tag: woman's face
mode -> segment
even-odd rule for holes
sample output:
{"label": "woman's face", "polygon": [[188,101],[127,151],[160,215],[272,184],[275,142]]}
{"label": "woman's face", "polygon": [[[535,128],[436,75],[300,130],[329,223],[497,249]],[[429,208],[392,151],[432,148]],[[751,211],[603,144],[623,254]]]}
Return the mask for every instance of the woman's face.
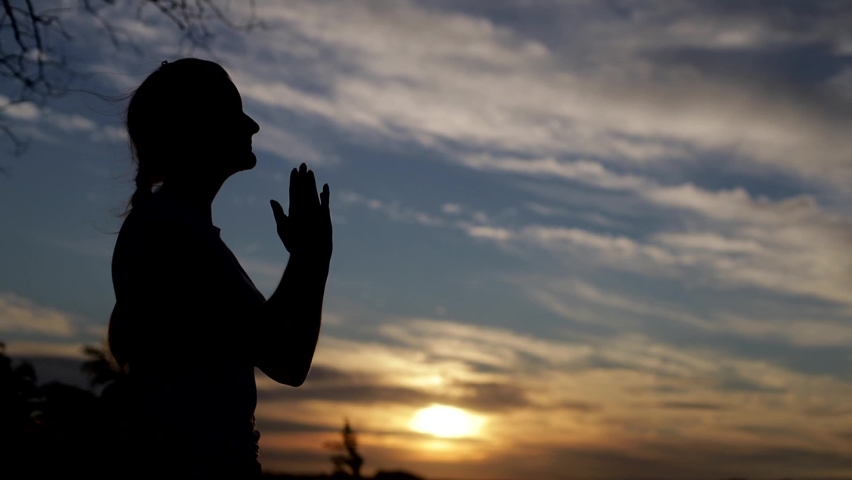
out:
{"label": "woman's face", "polygon": [[237,88],[231,81],[226,79],[217,90],[216,97],[212,103],[213,107],[209,112],[210,117],[203,120],[207,126],[201,140],[207,150],[206,157],[215,161],[224,174],[228,175],[253,168],[256,164],[256,158],[252,150],[252,136],[258,132],[260,127],[253,119],[243,112],[242,100]]}

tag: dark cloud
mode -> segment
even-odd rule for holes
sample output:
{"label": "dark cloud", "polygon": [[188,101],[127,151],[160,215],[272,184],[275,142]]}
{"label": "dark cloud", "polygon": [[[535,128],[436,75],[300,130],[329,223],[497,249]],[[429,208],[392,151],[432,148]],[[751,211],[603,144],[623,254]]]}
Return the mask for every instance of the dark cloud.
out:
{"label": "dark cloud", "polygon": [[744,377],[731,367],[721,368],[722,379],[715,385],[715,389],[726,392],[744,392],[767,393],[784,393],[788,390],[780,387],[774,387],[760,384]]}
{"label": "dark cloud", "polygon": [[498,411],[529,406],[530,404],[525,392],[519,387],[514,385],[497,383],[485,383],[481,384],[471,383],[464,384],[468,394],[462,401],[455,401],[458,405],[481,411]]}
{"label": "dark cloud", "polygon": [[335,369],[321,366],[311,366],[306,382],[307,380],[313,383],[318,382],[322,383],[327,382],[335,382],[347,380],[352,378],[352,375]]}
{"label": "dark cloud", "polygon": [[[257,420],[257,429],[264,435],[283,433],[295,435],[309,433],[328,433],[330,439],[339,436],[346,417],[341,415],[339,423],[331,426],[279,419],[261,418]],[[389,429],[363,428],[356,422],[351,422],[352,427],[358,434],[382,437],[383,436],[392,436],[396,438],[434,438],[431,434],[405,430]],[[454,439],[455,442],[470,444],[478,444],[483,443],[483,439],[470,438]]]}
{"label": "dark cloud", "polygon": [[836,405],[831,406],[822,406],[808,407],[803,410],[806,415],[814,417],[844,417],[852,415],[852,407]]}
{"label": "dark cloud", "polygon": [[739,427],[739,430],[760,436],[773,437],[795,437],[801,434],[799,431],[793,429],[785,428],[781,426],[751,425],[746,425]]}
{"label": "dark cloud", "polygon": [[835,470],[840,471],[849,471],[852,467],[852,459],[847,452],[843,454],[829,451],[815,451],[810,449],[773,447],[751,451],[743,451],[730,454],[733,465],[740,464],[749,465],[755,468],[762,468],[766,470],[773,469],[780,472],[786,470],[791,475],[802,475],[805,471],[822,472]]}
{"label": "dark cloud", "polygon": [[557,405],[556,409],[564,410],[587,413],[599,411],[602,409],[602,405],[585,402],[577,401],[570,401],[568,402],[563,402]]}
{"label": "dark cloud", "polygon": [[348,373],[327,367],[311,369],[307,382],[300,388],[289,388],[259,389],[257,398],[262,401],[302,401],[315,400],[367,404],[379,404],[386,403],[412,405],[425,405],[431,403],[442,403],[484,412],[504,411],[532,405],[522,388],[511,384],[492,382],[486,383],[456,382],[453,386],[464,392],[461,396],[451,396],[414,388],[384,384],[375,376]]}
{"label": "dark cloud", "polygon": [[842,71],[847,61],[837,57],[828,44],[811,44],[802,46],[734,51],[724,51],[694,47],[660,49],[647,54],[647,58],[661,65],[688,67],[700,73],[706,79],[726,79],[743,85],[746,81],[755,82],[754,88],[775,86],[777,95],[785,95],[789,98],[803,96],[802,87],[816,86]]}
{"label": "dark cloud", "polygon": [[660,402],[657,406],[660,408],[678,410],[694,410],[717,411],[725,410],[728,408],[719,404],[712,403],[690,402],[667,401],[669,402]]}
{"label": "dark cloud", "polygon": [[297,401],[318,400],[338,402],[345,402],[371,404],[388,403],[397,403],[408,404],[429,402],[434,397],[428,393],[405,387],[390,386],[377,384],[358,384],[320,385],[316,386],[305,384],[304,386],[294,389],[265,389],[258,392],[258,400],[288,400]]}
{"label": "dark cloud", "polygon": [[284,420],[262,418],[257,420],[257,429],[263,433],[269,433],[273,432],[280,433],[306,433],[329,432],[338,432],[341,427],[331,427],[320,425]]}
{"label": "dark cloud", "polygon": [[794,38],[802,36],[840,39],[848,29],[841,28],[852,21],[852,3],[841,1],[803,2],[795,0],[749,0],[747,1],[684,2],[679,4],[687,7],[685,12],[694,15],[705,15],[722,21],[743,22],[748,21],[765,26],[769,30],[790,34]]}
{"label": "dark cloud", "polygon": [[633,387],[625,390],[628,392],[640,395],[647,393],[658,394],[682,394],[688,391],[686,388],[669,385],[655,385],[648,387]]}
{"label": "dark cloud", "polygon": [[[661,328],[648,333],[680,346],[694,348],[709,347],[724,353],[730,357],[758,361],[767,361],[777,366],[808,376],[814,375],[829,376],[841,381],[852,380],[852,371],[847,367],[851,349],[845,345],[826,345],[822,343],[811,345],[790,344],[790,338],[784,336],[744,337],[736,333],[728,332],[715,333],[710,331],[697,336],[693,330],[691,333],[673,334],[671,330]],[[834,317],[834,311],[819,308],[813,311],[799,314],[813,318],[828,319],[838,324],[843,324],[849,320],[844,317]],[[777,314],[770,307],[764,307],[764,312],[757,311],[753,314],[755,318],[771,318],[775,314],[778,318],[772,322],[780,326],[790,321],[782,317],[783,313]],[[743,379],[734,372],[727,371],[727,379],[741,384]],[[796,312],[796,306],[790,306],[787,312]]]}

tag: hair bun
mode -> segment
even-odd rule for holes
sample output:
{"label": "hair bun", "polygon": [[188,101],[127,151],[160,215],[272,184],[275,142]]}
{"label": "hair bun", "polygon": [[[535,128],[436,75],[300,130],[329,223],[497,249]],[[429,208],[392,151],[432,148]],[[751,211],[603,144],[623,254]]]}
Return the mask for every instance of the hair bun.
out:
{"label": "hair bun", "polygon": [[168,62],[169,61],[165,60],[161,62],[161,66],[164,66],[168,64]]}

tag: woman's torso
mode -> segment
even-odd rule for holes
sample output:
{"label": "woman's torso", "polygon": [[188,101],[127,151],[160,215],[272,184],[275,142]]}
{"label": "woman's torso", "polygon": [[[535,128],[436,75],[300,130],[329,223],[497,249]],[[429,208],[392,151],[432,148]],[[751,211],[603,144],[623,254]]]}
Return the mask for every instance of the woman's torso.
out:
{"label": "woman's torso", "polygon": [[254,428],[253,415],[257,400],[251,344],[251,312],[265,301],[219,236],[219,230],[174,198],[161,193],[157,193],[128,215],[118,236],[113,257],[113,277],[120,327],[113,330],[129,351],[130,403],[128,409],[133,427],[134,449],[150,472],[169,472],[188,475],[257,470],[257,434]]}

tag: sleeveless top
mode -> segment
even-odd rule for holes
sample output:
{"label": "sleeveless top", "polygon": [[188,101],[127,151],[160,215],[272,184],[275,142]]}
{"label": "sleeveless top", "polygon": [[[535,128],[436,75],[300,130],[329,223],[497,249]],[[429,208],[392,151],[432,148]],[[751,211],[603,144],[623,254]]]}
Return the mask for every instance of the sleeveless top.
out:
{"label": "sleeveless top", "polygon": [[252,344],[254,313],[265,301],[231,251],[220,238],[220,230],[178,200],[164,192],[157,192],[128,214],[118,235],[112,261],[112,274],[116,298],[115,325],[110,332],[127,350],[130,392],[128,408],[132,456],[128,470],[135,471],[138,478],[246,478],[259,475],[260,466],[257,460],[259,435],[254,426],[254,413],[257,401]]}

